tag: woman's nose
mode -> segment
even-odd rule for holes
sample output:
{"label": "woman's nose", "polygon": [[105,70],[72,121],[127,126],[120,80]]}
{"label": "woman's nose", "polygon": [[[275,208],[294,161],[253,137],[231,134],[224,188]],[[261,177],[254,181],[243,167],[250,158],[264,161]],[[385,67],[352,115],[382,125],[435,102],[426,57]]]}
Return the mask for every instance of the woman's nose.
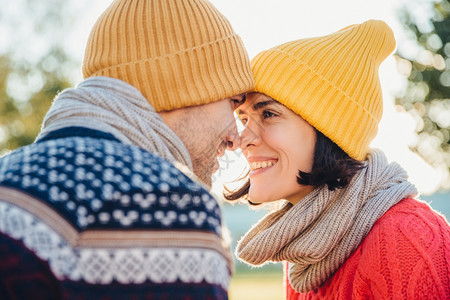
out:
{"label": "woman's nose", "polygon": [[255,146],[259,144],[260,144],[261,140],[259,131],[260,129],[258,125],[254,122],[248,120],[243,131],[241,132],[240,141],[240,147],[243,151],[244,150],[251,146]]}

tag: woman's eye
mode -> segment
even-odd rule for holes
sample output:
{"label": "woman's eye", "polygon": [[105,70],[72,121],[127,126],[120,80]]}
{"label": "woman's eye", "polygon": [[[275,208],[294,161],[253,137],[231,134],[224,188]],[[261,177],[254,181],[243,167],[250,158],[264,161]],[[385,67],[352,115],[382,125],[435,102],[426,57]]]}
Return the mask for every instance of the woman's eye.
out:
{"label": "woman's eye", "polygon": [[263,115],[263,119],[271,118],[277,116],[276,114],[270,111],[266,111],[268,110],[264,111],[263,110],[262,117]]}
{"label": "woman's eye", "polygon": [[244,125],[247,123],[247,119],[245,118],[240,118],[241,123]]}

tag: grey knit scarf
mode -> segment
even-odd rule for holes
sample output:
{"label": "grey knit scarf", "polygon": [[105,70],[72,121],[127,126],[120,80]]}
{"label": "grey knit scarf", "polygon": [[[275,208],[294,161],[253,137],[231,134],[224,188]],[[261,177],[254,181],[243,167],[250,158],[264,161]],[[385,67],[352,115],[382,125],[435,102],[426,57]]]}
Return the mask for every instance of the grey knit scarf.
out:
{"label": "grey knit scarf", "polygon": [[417,191],[413,184],[407,181],[407,174],[397,163],[388,163],[383,153],[378,150],[373,150],[369,155],[366,168],[357,174],[346,188],[333,191],[329,191],[326,187],[317,188],[294,206],[287,202],[278,210],[267,215],[250,230],[240,241],[235,254],[242,260],[252,265],[260,265],[270,261],[276,262],[283,261],[289,261],[289,280],[294,289],[299,292],[305,292],[313,290],[322,284],[340,267],[366,236],[374,224],[389,208],[397,203],[403,198],[417,195]]}
{"label": "grey knit scarf", "polygon": [[192,163],[188,151],[183,143],[179,138],[164,122],[160,116],[136,88],[120,80],[106,77],[92,77],[79,84],[76,88],[66,89],[57,96],[44,119],[41,130],[37,138],[38,139],[55,130],[70,126],[80,126],[103,131],[112,134],[123,143],[137,146],[173,162],[179,162],[192,170]]}

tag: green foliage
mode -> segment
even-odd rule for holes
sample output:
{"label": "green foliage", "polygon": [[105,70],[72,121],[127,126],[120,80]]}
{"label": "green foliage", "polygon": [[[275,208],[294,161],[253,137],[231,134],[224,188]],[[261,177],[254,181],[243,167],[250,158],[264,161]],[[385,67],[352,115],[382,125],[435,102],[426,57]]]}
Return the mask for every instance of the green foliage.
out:
{"label": "green foliage", "polygon": [[[0,56],[0,66],[2,70],[0,78],[0,113],[1,117],[0,124],[0,148],[3,153],[21,146],[32,143],[40,130],[40,125],[45,114],[48,110],[55,95],[60,91],[70,86],[69,80],[63,77],[59,77],[57,73],[48,72],[42,68],[42,63],[40,62],[36,65],[18,65],[10,60],[9,55]],[[52,51],[48,56],[58,57],[58,54]],[[57,59],[65,59],[62,56]]]}
{"label": "green foliage", "polygon": [[398,51],[396,55],[399,71],[407,77],[408,81],[406,91],[396,99],[396,103],[406,109],[417,121],[417,139],[410,147],[432,165],[444,171],[447,175],[442,185],[445,189],[450,187],[449,173],[450,169],[450,3],[446,0],[437,0],[435,1],[411,1],[400,10],[400,19],[415,44],[399,44]]}
{"label": "green foliage", "polygon": [[[2,75],[0,79],[0,96],[2,100],[0,103],[0,114],[2,117],[0,123],[0,133],[4,136],[0,136],[0,146],[1,152],[5,152],[33,142],[40,129],[40,125],[45,114],[48,110],[55,95],[60,91],[70,86],[69,81],[63,77],[59,77],[57,73],[49,72],[43,69],[41,61],[36,65],[18,65],[11,61],[7,55],[0,57],[0,62],[2,71]],[[48,56],[58,57],[58,54],[52,51]],[[14,91],[16,89],[20,90],[21,92]]]}
{"label": "green foliage", "polygon": [[[40,125],[56,94],[72,84],[69,79],[72,61],[66,53],[61,41],[58,37],[65,33],[63,24],[66,20],[61,12],[65,1],[55,1],[46,5],[34,1],[24,0],[17,2],[18,10],[8,7],[0,11],[0,31],[4,33],[4,38],[8,43],[1,43],[0,52],[0,155],[21,146],[32,143],[40,130]],[[17,23],[17,18],[24,22]],[[17,13],[24,14],[18,18]]]}

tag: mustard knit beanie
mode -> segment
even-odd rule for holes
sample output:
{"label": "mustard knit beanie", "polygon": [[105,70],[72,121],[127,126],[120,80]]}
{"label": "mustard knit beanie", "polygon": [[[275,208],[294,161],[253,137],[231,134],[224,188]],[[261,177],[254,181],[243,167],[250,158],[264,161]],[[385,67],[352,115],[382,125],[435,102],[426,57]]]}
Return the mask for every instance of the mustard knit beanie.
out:
{"label": "mustard knit beanie", "polygon": [[188,106],[205,104],[243,93],[254,87],[254,82],[247,53],[240,38],[233,30],[227,19],[207,0],[116,0],[106,10],[96,22],[88,40],[82,69],[84,78],[96,76],[106,76],[122,80],[137,88],[157,111],[171,110]]}
{"label": "mustard knit beanie", "polygon": [[358,160],[364,160],[368,151],[370,142],[376,136],[383,109],[382,93],[378,73],[378,68],[385,58],[393,52],[396,43],[392,30],[384,21],[370,20],[364,23],[347,27],[333,34],[289,42],[260,53],[251,61],[256,84],[255,91],[266,94],[291,109],[344,150],[349,156]]}

